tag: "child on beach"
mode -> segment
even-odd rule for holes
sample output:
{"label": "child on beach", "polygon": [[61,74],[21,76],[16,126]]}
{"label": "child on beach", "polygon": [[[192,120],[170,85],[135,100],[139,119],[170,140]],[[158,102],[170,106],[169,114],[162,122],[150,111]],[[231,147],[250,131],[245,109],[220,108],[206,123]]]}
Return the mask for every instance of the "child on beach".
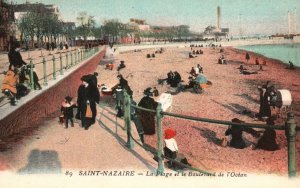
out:
{"label": "child on beach", "polygon": [[[170,128],[165,130],[165,147],[163,148],[164,152],[164,155],[168,158],[172,159],[184,164],[185,165],[191,166],[191,165],[183,154],[178,152],[178,148],[177,143],[174,137],[176,136],[176,131]],[[170,168],[174,168],[176,169],[181,168],[183,167],[179,165],[170,160],[168,163]]]}
{"label": "child on beach", "polygon": [[70,119],[71,125],[71,127],[74,127],[73,117],[74,117],[73,113],[73,109],[76,105],[72,102],[72,97],[68,96],[64,98],[66,99],[62,102],[61,111],[62,116],[63,114],[65,126],[64,128],[67,129],[68,127],[68,123]]}

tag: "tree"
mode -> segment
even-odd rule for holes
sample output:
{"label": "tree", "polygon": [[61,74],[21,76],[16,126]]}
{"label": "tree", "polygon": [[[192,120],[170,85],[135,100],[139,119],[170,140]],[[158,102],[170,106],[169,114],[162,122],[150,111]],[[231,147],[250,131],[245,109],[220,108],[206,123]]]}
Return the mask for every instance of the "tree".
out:
{"label": "tree", "polygon": [[21,34],[27,42],[30,38],[32,43],[32,48],[34,45],[35,27],[34,15],[32,13],[28,13],[23,17],[22,17],[17,25],[21,32]]}
{"label": "tree", "polygon": [[83,37],[86,42],[87,37],[90,36],[94,36],[94,33],[92,31],[96,24],[95,20],[93,16],[89,16],[86,12],[80,12],[77,18],[78,23],[79,21],[79,27],[78,25],[77,31],[80,36],[84,36]]}
{"label": "tree", "polygon": [[62,30],[62,23],[58,18],[56,15],[51,15],[35,12],[30,12],[21,18],[18,24],[18,28],[19,28],[21,32],[21,36],[25,36],[24,37],[27,42],[30,38],[32,43],[32,47],[34,47],[34,38],[36,37],[38,45],[41,46],[42,41],[44,36],[48,37],[48,42],[51,38],[51,41],[57,39],[58,35],[63,33]]}
{"label": "tree", "polygon": [[189,26],[187,25],[180,25],[178,28],[177,33],[177,37],[181,40],[183,38],[187,39],[187,37],[191,36],[191,34],[189,30]]}
{"label": "tree", "polygon": [[111,19],[113,20],[107,20],[104,22],[103,29],[105,35],[109,37],[112,37],[112,41],[114,44],[117,40],[117,37],[121,35],[122,31],[123,28],[124,30],[124,24],[123,24],[116,19]]}

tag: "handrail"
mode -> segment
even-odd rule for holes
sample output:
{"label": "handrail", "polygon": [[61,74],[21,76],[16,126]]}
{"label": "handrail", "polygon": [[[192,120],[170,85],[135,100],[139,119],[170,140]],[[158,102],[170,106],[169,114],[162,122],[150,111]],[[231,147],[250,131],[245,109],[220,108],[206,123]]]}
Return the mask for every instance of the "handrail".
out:
{"label": "handrail", "polygon": [[[80,52],[82,52],[84,56],[84,58],[80,58],[75,59],[74,58],[75,62],[71,64],[66,64],[69,62],[64,62],[64,66],[63,64],[62,57],[63,57],[60,52],[56,57],[55,55],[51,55],[51,59],[46,60],[44,56],[37,58],[31,58],[29,59],[29,63],[27,63],[27,66],[34,67],[34,65],[41,65],[42,72],[42,76],[39,76],[39,81],[43,80],[43,85],[46,86],[48,85],[48,79],[51,80],[55,80],[57,76],[56,72],[60,72],[60,75],[63,75],[63,70],[61,69],[66,69],[76,65],[88,58],[99,51],[100,48],[97,46],[87,50],[82,50],[78,51],[78,49],[74,49],[67,52],[66,53],[66,57],[68,56],[68,52],[70,52],[76,54]],[[33,68],[30,68],[30,83],[29,85],[32,90],[34,89],[33,74]],[[50,68],[51,71],[47,72],[47,68],[48,69]],[[1,104],[1,106],[3,106],[8,103],[4,103],[6,104]],[[34,63],[34,59],[35,60],[39,61]],[[58,65],[59,69],[57,70],[56,66],[57,67]],[[4,76],[6,71],[3,71]],[[75,57],[76,58],[76,55],[74,55]],[[51,64],[48,63],[50,62]]]}
{"label": "handrail", "polygon": [[[236,125],[245,127],[249,127],[267,129],[267,128],[279,130],[285,130],[288,146],[288,176],[291,178],[296,176],[296,132],[300,130],[300,128],[296,126],[294,119],[293,113],[288,113],[287,121],[286,121],[285,125],[281,125],[277,126],[273,125],[267,125],[244,123],[235,123],[227,121],[217,120],[212,119],[196,117],[166,112],[162,112],[161,105],[159,102],[157,109],[153,110],[140,107],[136,105],[131,104],[129,95],[124,89],[124,103],[123,103],[125,111],[124,114],[125,126],[127,130],[127,134],[128,140],[127,145],[129,149],[133,149],[133,144],[131,144],[132,139],[135,143],[136,142],[131,134],[131,129],[130,125],[131,121],[130,117],[131,111],[130,107],[131,107],[145,111],[151,112],[155,112],[156,114],[157,135],[158,141],[157,139],[158,148],[155,153],[158,158],[158,164],[157,173],[163,173],[163,169],[162,158],[167,158],[168,160],[172,160],[171,158],[163,157],[162,150],[162,132],[161,123],[163,115],[166,115],[190,120],[218,124],[227,125]],[[191,167],[190,169],[198,171],[199,169]],[[177,164],[179,161],[172,161]],[[188,168],[188,165],[184,166],[185,165],[179,164]]]}
{"label": "handrail", "polygon": [[238,125],[243,127],[260,128],[265,129],[269,128],[279,130],[285,130],[285,126],[283,125],[276,126],[274,125],[268,125],[245,123],[234,123],[230,121],[226,121],[210,119],[206,118],[196,117],[185,115],[178,114],[167,112],[162,112],[161,111],[162,115],[166,115],[179,118],[191,120],[195,121],[199,121],[204,122],[217,124],[228,125],[228,126],[233,125]]}
{"label": "handrail", "polygon": [[[168,157],[162,154],[161,157],[168,160],[173,162],[185,168],[195,171],[197,171],[204,174],[211,175],[215,173],[208,172],[194,167],[193,167],[182,163],[178,161]],[[158,154],[157,153],[157,151],[152,149],[153,148],[147,147],[146,147],[140,143],[133,137],[131,133],[130,132],[130,136],[133,141],[141,147],[147,151],[151,152],[154,155]]]}

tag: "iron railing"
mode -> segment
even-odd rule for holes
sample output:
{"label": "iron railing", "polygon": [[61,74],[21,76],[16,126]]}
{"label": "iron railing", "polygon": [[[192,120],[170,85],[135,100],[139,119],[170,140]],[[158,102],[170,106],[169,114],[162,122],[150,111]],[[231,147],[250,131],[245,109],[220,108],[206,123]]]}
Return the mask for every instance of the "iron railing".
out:
{"label": "iron railing", "polygon": [[[239,125],[239,126],[256,128],[267,129],[269,128],[277,130],[285,130],[288,146],[288,177],[295,177],[297,173],[296,166],[296,135],[297,131],[300,131],[300,127],[297,127],[292,113],[288,113],[287,119],[284,125],[266,125],[245,123],[239,124],[228,121],[224,121],[212,119],[202,118],[184,115],[166,112],[162,111],[161,105],[159,102],[156,110],[152,110],[140,107],[136,105],[131,104],[131,100],[129,96],[125,90],[124,93],[124,103],[123,101],[124,109],[124,115],[125,127],[127,131],[127,148],[133,149],[134,146],[133,141],[145,149],[157,156],[158,162],[157,174],[161,174],[164,172],[163,157],[182,166],[191,170],[200,172],[209,175],[213,175],[214,173],[209,172],[183,164],[173,159],[171,159],[163,155],[163,148],[162,129],[161,122],[164,115],[173,117],[186,119],[188,120],[204,122],[224,125],[228,126],[233,125]],[[131,119],[130,114],[131,107],[145,111],[152,112],[156,113],[157,142],[157,148],[156,150],[146,147],[133,138],[131,132]]]}

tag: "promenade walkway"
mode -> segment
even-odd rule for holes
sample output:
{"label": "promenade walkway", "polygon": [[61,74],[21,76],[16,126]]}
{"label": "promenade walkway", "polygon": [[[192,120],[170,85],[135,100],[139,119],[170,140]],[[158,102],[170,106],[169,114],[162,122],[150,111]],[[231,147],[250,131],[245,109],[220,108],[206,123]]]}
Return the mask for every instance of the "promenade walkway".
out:
{"label": "promenade walkway", "polygon": [[[21,133],[21,140],[12,145],[7,151],[0,153],[0,159],[2,166],[2,170],[6,168],[15,173],[28,173],[32,174],[39,173],[63,173],[77,169],[84,170],[133,170],[150,171],[155,172],[157,167],[152,155],[137,145],[134,150],[129,150],[126,145],[127,139],[126,131],[124,129],[124,120],[116,117],[116,113],[113,106],[109,106],[105,103],[101,102],[97,109],[98,113],[96,122],[88,131],[80,127],[80,121],[75,120],[75,127],[70,127],[64,130],[64,126],[58,122],[58,117],[48,117],[36,129],[26,133]],[[139,138],[134,127],[133,134],[135,138]],[[111,50],[107,50],[106,56],[111,56]],[[74,92],[73,96],[77,96]]]}

